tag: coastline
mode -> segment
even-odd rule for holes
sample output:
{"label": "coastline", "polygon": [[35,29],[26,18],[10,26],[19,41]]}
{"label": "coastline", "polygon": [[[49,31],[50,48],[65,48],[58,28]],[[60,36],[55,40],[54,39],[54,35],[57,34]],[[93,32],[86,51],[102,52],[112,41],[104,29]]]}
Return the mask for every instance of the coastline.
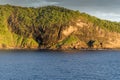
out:
{"label": "coastline", "polygon": [[84,48],[76,49],[70,48],[66,49],[58,48],[55,49],[45,48],[40,49],[42,48],[17,48],[11,47],[13,48],[0,48],[0,52],[2,50],[24,50],[28,51],[27,50],[32,51],[36,50],[34,51],[97,51],[110,50],[120,50],[120,48]]}

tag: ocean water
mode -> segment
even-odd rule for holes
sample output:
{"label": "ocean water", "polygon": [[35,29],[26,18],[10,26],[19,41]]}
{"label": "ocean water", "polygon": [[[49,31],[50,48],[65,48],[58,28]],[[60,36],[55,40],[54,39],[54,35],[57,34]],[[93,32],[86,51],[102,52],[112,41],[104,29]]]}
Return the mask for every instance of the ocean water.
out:
{"label": "ocean water", "polygon": [[118,50],[112,50],[94,51],[37,51],[19,50],[6,50],[8,51],[1,50],[0,53],[0,80],[120,80],[120,51]]}

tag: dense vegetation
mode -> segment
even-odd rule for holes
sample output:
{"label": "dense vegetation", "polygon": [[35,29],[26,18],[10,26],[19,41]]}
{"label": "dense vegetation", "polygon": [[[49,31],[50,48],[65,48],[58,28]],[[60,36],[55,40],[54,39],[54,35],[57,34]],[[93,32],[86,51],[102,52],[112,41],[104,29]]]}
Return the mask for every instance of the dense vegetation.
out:
{"label": "dense vegetation", "polygon": [[[5,6],[0,6],[0,32],[1,30],[0,34],[4,33],[3,34],[7,37],[7,35],[9,31],[4,32],[6,31],[3,30],[8,29],[12,31],[10,32],[17,34],[17,36],[21,36],[19,37],[21,38],[17,37],[17,43],[16,41],[17,47],[19,43],[20,45],[22,40],[24,41],[24,38],[33,38],[39,45],[46,44],[52,42],[52,40],[55,41],[60,38],[60,32],[63,26],[69,25],[71,21],[76,19],[80,12],[67,9],[54,6],[50,6],[37,8],[28,8],[12,6],[8,5],[3,5]],[[13,42],[8,40],[8,43],[4,42],[3,44],[7,45],[9,42]],[[20,42],[19,40],[22,38],[22,39]],[[50,33],[52,34],[49,34]],[[9,36],[11,35],[8,35]]]}
{"label": "dense vegetation", "polygon": [[90,22],[94,24],[94,26],[98,26],[104,29],[114,32],[119,32],[120,34],[120,23],[116,22],[112,22],[107,20],[102,20],[93,16],[91,16],[85,13],[80,13],[80,17],[84,22],[89,23]]}
{"label": "dense vegetation", "polygon": [[[86,23],[93,23],[95,28],[96,27],[98,26],[100,27],[107,30],[115,32],[120,32],[120,23],[107,21],[108,20],[101,20],[97,18],[84,13],[80,13],[79,11],[75,11],[67,9],[62,7],[53,6],[39,7],[41,8],[23,7],[15,6],[5,5],[1,5],[0,8],[0,44],[4,47],[8,46],[19,47],[29,47],[33,46],[34,47],[38,47],[36,46],[42,47],[46,46],[48,49],[51,45],[55,45],[61,38],[61,31],[65,29],[66,27],[70,25],[74,25],[75,21],[79,19]],[[78,42],[80,40],[74,36],[70,36],[63,40],[64,44],[70,44],[70,42],[76,42],[75,40],[76,38]],[[61,44],[63,44],[62,42]]]}

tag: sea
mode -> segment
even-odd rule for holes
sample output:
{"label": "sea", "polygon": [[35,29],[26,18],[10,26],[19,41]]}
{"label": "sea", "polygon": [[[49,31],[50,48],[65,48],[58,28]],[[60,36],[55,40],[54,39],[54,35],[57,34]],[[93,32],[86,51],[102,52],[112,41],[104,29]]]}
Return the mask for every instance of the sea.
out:
{"label": "sea", "polygon": [[61,51],[42,50],[0,50],[0,80],[120,80],[120,50],[79,50]]}

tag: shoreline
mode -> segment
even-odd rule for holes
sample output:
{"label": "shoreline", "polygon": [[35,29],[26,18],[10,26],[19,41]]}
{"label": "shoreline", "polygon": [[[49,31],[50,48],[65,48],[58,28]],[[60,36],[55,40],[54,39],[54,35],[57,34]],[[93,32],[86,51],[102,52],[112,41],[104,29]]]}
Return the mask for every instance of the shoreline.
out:
{"label": "shoreline", "polygon": [[25,50],[25,51],[29,50],[30,51],[35,51],[33,50],[38,51],[97,51],[110,50],[120,50],[120,48],[90,48],[76,49],[69,48],[67,49],[60,49],[62,48],[58,49],[49,49],[45,48],[47,49],[35,48],[0,48],[0,52],[2,50]]}

